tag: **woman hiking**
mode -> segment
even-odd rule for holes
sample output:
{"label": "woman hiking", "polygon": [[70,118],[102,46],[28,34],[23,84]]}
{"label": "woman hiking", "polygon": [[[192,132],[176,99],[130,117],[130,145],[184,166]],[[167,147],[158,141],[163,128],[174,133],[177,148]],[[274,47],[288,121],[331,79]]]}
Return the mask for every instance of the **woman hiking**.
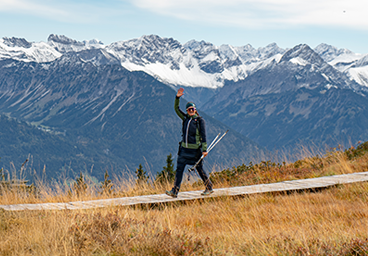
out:
{"label": "woman hiking", "polygon": [[[183,177],[184,171],[186,165],[194,165],[202,157],[207,157],[207,147],[205,125],[204,118],[200,117],[193,102],[188,102],[186,105],[186,114],[179,107],[180,97],[183,96],[184,89],[180,88],[177,93],[174,105],[176,114],[183,120],[182,127],[182,140],[180,143],[177,162],[176,175],[173,188],[169,191],[166,191],[166,194],[172,197],[177,197]],[[203,168],[203,160],[197,165],[196,169],[204,183],[206,188],[202,195],[209,195],[213,193],[212,184],[209,178]]]}

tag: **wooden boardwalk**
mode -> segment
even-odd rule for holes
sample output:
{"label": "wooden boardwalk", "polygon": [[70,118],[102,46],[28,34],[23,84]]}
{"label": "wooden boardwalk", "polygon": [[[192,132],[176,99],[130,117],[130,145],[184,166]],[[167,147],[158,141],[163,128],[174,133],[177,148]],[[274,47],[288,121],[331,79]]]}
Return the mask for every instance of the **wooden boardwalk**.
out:
{"label": "wooden boardwalk", "polygon": [[[114,206],[123,206],[147,204],[154,204],[171,202],[176,201],[203,199],[205,196],[201,196],[201,191],[189,191],[187,192],[180,192],[177,198],[172,198],[164,194],[149,195],[130,197],[106,199],[60,203],[21,204],[11,205],[0,205],[0,208],[8,211],[35,210],[66,210],[85,209]],[[245,186],[226,188],[214,189],[214,193],[206,197],[237,196],[261,193],[289,191],[293,191],[324,188],[340,184],[344,184],[368,181],[368,172],[361,172],[350,174],[338,175],[307,179],[280,182],[276,183]]]}

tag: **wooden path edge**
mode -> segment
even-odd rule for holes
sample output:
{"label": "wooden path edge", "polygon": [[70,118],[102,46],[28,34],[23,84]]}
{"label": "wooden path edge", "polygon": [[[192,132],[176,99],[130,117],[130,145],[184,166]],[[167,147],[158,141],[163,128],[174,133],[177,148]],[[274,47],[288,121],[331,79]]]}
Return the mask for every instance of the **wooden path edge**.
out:
{"label": "wooden path edge", "polygon": [[364,182],[368,181],[368,172],[361,172],[357,173],[328,176],[306,179],[285,181],[276,183],[233,187],[214,189],[214,193],[209,196],[202,196],[200,191],[194,191],[180,192],[177,198],[172,198],[164,194],[149,195],[129,197],[92,200],[61,203],[49,203],[27,204],[0,205],[0,209],[8,211],[39,210],[66,210],[87,209],[114,206],[126,206],[146,204],[164,203],[177,201],[194,200],[206,198],[225,196],[237,196],[273,192],[293,191],[324,188],[341,184],[347,184],[351,183]]}

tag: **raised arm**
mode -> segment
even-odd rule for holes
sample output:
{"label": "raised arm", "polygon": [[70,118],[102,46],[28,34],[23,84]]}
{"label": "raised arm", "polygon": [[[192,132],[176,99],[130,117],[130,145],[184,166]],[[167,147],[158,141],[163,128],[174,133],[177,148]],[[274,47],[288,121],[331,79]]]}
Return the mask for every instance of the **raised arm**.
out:
{"label": "raised arm", "polygon": [[184,90],[183,88],[180,88],[177,93],[175,100],[174,107],[176,113],[183,121],[186,117],[186,116],[184,112],[179,108],[180,98],[184,93],[183,94]]}

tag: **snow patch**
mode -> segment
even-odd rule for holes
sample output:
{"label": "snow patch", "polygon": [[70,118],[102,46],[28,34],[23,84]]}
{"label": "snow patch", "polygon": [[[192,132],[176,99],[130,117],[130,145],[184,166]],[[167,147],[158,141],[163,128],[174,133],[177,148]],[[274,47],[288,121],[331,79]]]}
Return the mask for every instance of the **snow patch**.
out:
{"label": "snow patch", "polygon": [[309,62],[299,57],[295,57],[295,58],[290,59],[290,62],[297,65],[304,66],[308,65],[309,63]]}
{"label": "snow patch", "polygon": [[326,74],[322,73],[322,75],[326,80],[330,81],[330,79]]}
{"label": "snow patch", "polygon": [[334,85],[329,84],[325,85],[325,88],[328,90],[332,88],[338,89],[339,88],[335,85]]}
{"label": "snow patch", "polygon": [[348,76],[354,80],[361,85],[368,87],[368,67],[360,67],[356,68],[352,68],[348,70]]}
{"label": "snow patch", "polygon": [[3,39],[0,39],[0,59],[14,59],[19,61],[28,62],[34,61],[40,63],[53,61],[58,58],[62,56],[62,54],[44,42],[32,43],[30,48],[15,46],[9,46],[5,44]]}
{"label": "snow patch", "polygon": [[343,54],[339,56],[332,60],[333,61],[327,62],[331,65],[334,66],[340,63],[352,63],[360,59],[365,56],[363,54],[351,53],[347,54]]}

